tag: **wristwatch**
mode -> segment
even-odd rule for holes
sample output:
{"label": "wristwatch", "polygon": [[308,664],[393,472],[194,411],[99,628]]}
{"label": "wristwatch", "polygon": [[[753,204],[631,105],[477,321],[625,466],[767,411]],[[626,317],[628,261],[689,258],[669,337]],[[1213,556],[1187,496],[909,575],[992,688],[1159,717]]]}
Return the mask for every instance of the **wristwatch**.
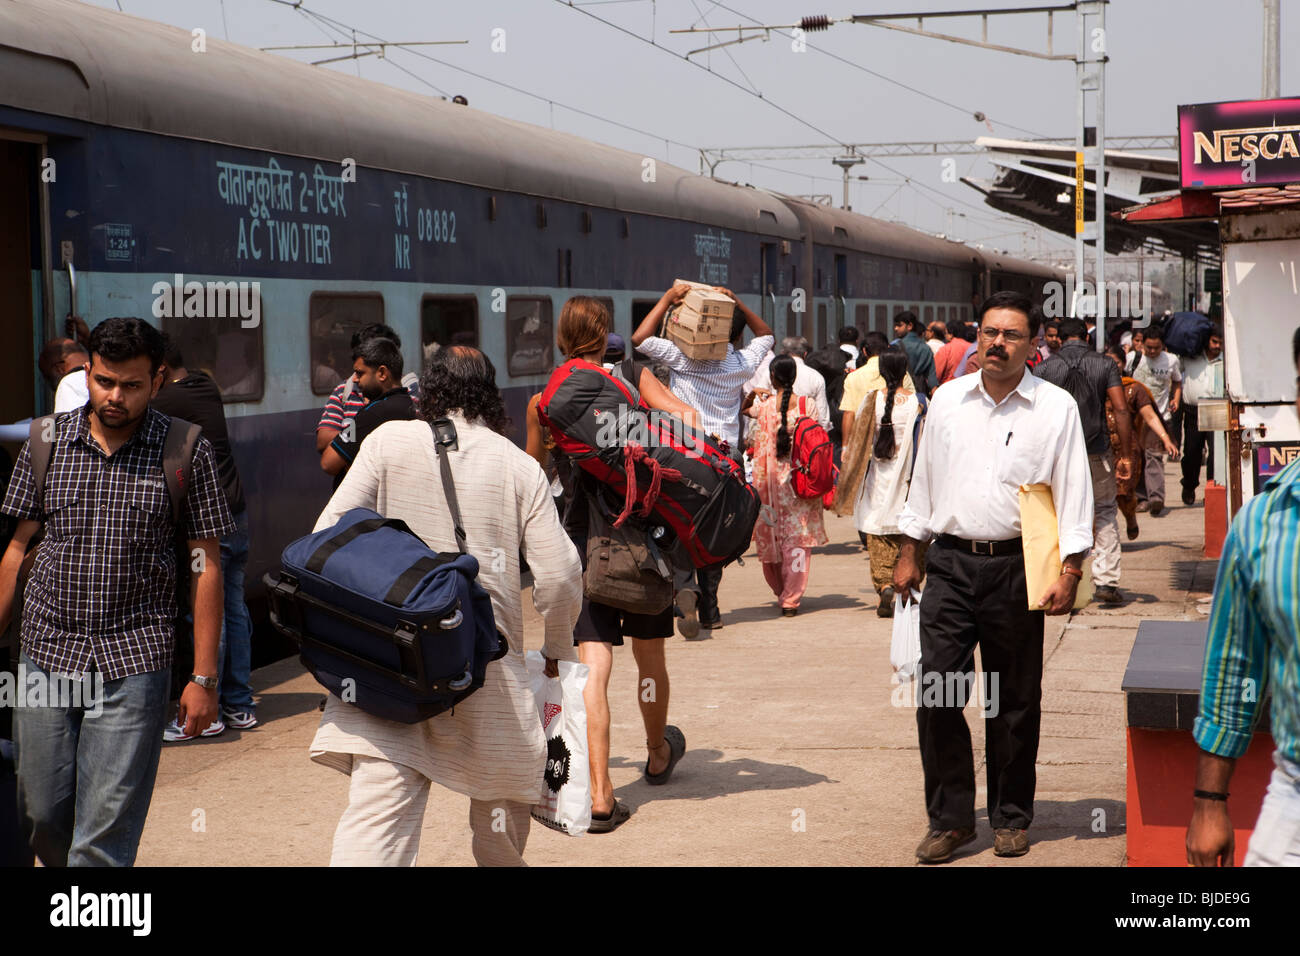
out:
{"label": "wristwatch", "polygon": [[218,678],[205,676],[196,674],[190,674],[189,681],[194,683],[205,689],[216,689],[218,686]]}
{"label": "wristwatch", "polygon": [[1081,569],[1074,568],[1070,566],[1062,566],[1062,575],[1070,575],[1081,581],[1083,576],[1083,573]]}

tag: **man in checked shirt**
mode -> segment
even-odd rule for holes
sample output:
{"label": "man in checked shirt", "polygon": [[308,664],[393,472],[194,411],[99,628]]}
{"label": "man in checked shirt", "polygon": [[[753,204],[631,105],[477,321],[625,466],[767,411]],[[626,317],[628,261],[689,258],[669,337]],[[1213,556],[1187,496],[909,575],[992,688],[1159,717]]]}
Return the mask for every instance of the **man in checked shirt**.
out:
{"label": "man in checked shirt", "polygon": [[[18,571],[30,540],[43,522],[46,527],[25,588],[19,666],[27,684],[51,685],[53,675],[80,675],[100,699],[31,699],[14,713],[20,815],[25,836],[45,866],[133,864],[154,786],[167,712],[176,619],[174,525],[162,464],[164,441],[171,419],[148,406],[160,386],[164,344],[160,332],[137,318],[113,318],[98,325],[90,335],[89,402],[82,408],[57,416],[42,496],[36,493],[29,444],[24,444],[1,510],[20,521],[0,564],[0,630],[11,620]],[[223,609],[219,539],[236,529],[218,480],[212,445],[199,438],[182,512],[195,573],[191,578],[196,671],[182,694],[178,719],[190,734],[201,732],[217,717],[217,656]]]}

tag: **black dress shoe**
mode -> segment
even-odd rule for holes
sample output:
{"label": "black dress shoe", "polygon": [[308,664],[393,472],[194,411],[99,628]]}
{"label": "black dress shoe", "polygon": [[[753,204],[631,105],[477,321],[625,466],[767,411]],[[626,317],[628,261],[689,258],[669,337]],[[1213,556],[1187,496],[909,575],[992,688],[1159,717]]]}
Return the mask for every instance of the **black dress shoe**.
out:
{"label": "black dress shoe", "polygon": [[1120,604],[1123,600],[1118,588],[1114,586],[1101,586],[1095,587],[1094,596],[1099,603],[1108,604]]}
{"label": "black dress shoe", "polygon": [[1182,501],[1185,506],[1193,506],[1195,503],[1195,489],[1184,488],[1182,492]]}

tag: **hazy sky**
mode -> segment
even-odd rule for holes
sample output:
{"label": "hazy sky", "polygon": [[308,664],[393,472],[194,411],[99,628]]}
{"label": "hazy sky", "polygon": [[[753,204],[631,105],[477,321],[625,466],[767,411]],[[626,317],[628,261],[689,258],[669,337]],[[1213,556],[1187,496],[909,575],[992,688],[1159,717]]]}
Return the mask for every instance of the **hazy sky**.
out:
{"label": "hazy sky", "polygon": [[[371,57],[322,67],[433,95],[465,94],[474,108],[564,131],[699,170],[699,147],[797,145],[974,139],[978,136],[1074,136],[1074,64],[1033,59],[860,25],[840,24],[808,36],[809,50],[793,53],[790,38],[777,34],[690,58],[712,74],[681,59],[680,54],[736,35],[670,35],[669,30],[695,26],[788,25],[804,16],[970,9],[980,4],[950,0],[821,0],[819,7],[772,0],[599,0],[571,4],[554,0],[476,0],[472,3],[406,0],[304,0],[305,9],[388,41],[466,40],[467,44],[390,51],[387,61]],[[1258,98],[1261,91],[1262,10],[1260,0],[1116,0],[1107,7],[1106,129],[1109,135],[1172,135],[1180,103]],[[853,209],[933,232],[949,231],[963,239],[1036,256],[1041,243],[1032,225],[994,213],[969,186],[942,182],[939,158],[893,158],[856,167],[870,182],[854,182],[850,195]],[[256,47],[329,42],[340,35],[309,15],[272,0],[92,0],[99,5]],[[841,202],[841,175],[827,159],[808,161],[725,162],[718,176],[796,194],[828,193]],[[1045,50],[1046,15],[991,18],[989,41]],[[1300,48],[1300,3],[1282,0],[1282,95],[1297,93],[1285,51]],[[1054,17],[1056,52],[1074,50],[1075,20],[1069,13]],[[926,22],[928,28],[977,38],[978,19]],[[956,157],[959,174],[990,178],[994,169],[979,156]],[[1068,239],[1043,233],[1043,252],[1068,250]],[[310,61],[332,55],[319,50],[280,54]],[[1001,0],[993,6],[1031,5]]]}

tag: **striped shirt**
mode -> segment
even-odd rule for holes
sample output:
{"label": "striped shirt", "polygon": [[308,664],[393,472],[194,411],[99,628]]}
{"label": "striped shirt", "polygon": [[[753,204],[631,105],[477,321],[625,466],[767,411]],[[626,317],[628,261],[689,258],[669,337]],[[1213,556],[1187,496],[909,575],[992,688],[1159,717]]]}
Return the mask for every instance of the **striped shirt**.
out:
{"label": "striped shirt", "polygon": [[[346,422],[354,418],[359,411],[367,405],[366,399],[353,379],[349,378],[340,383],[332,392],[323,410],[317,429],[327,428],[337,431],[342,431]],[[418,376],[411,371],[402,377],[401,384],[406,387],[417,407],[419,397]]]}
{"label": "striped shirt", "polygon": [[1263,492],[1250,500],[1234,519],[1219,564],[1207,637],[1199,714],[1194,724],[1194,739],[1203,750],[1228,758],[1240,757],[1247,750],[1266,683],[1272,695],[1271,731],[1279,753],[1291,762],[1300,762],[1300,459],[1266,482]]}
{"label": "striped shirt", "polygon": [[664,338],[652,336],[642,342],[638,350],[647,357],[667,365],[671,371],[670,389],[678,398],[698,410],[701,429],[728,442],[733,450],[739,449],[740,424],[739,420],[745,385],[754,374],[765,355],[772,350],[775,340],[773,335],[756,336],[750,344],[738,351],[729,345],[726,357],[719,360],[697,360],[686,357],[675,344]]}
{"label": "striped shirt", "polygon": [[[45,531],[26,585],[21,625],[22,651],[41,668],[62,673],[87,673],[94,665],[107,681],[170,668],[176,636],[176,558],[171,504],[162,467],[163,443],[171,421],[152,407],[130,438],[108,457],[90,433],[87,407],[57,416],[54,444],[41,498],[37,497],[28,444],[23,447],[0,511],[22,520],[44,520]],[[215,539],[236,530],[219,480],[212,445],[201,437],[195,449],[183,517],[187,539]]]}

